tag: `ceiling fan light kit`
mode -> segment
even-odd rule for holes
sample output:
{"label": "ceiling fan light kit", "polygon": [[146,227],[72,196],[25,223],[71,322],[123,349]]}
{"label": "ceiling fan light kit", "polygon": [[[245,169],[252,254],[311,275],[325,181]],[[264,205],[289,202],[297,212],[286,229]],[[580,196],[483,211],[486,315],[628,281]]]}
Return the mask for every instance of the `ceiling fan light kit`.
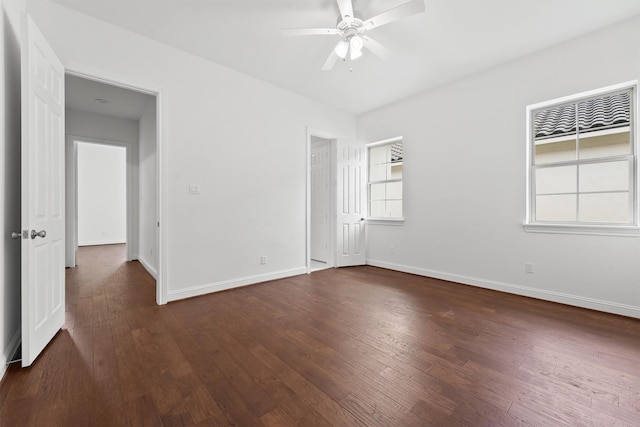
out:
{"label": "ceiling fan light kit", "polygon": [[334,50],[337,55],[342,59],[346,58],[347,53],[349,48],[349,43],[343,40],[339,42],[336,46]]}
{"label": "ceiling fan light kit", "polygon": [[[362,52],[361,48],[358,48],[354,46],[355,44],[351,42],[350,43],[350,58],[352,61],[362,56]],[[363,42],[360,42],[360,46],[362,43]]]}
{"label": "ceiling fan light kit", "polygon": [[363,39],[359,36],[355,35],[351,37],[349,41],[350,47],[353,50],[361,50],[363,46]]}
{"label": "ceiling fan light kit", "polygon": [[364,35],[365,32],[397,20],[420,13],[425,11],[424,0],[411,0],[398,6],[388,10],[365,21],[355,17],[351,0],[336,0],[340,11],[336,28],[310,28],[282,29],[282,36],[330,35],[338,35],[341,39],[331,52],[321,69],[325,71],[331,70],[338,59],[346,60],[347,54],[350,53],[350,60],[356,60],[363,55],[362,49],[365,48],[385,61],[391,56],[391,52],[385,47],[371,38]]}

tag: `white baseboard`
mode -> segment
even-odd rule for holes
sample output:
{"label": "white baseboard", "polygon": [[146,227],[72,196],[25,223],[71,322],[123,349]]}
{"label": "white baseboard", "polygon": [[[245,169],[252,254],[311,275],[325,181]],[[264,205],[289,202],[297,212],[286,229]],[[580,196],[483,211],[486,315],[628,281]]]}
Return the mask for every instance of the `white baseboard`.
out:
{"label": "white baseboard", "polygon": [[126,240],[116,239],[114,240],[106,240],[92,241],[88,241],[78,242],[78,246],[94,246],[101,245],[122,244],[126,244]]}
{"label": "white baseboard", "polygon": [[0,357],[0,381],[1,381],[7,369],[8,364],[11,360],[12,357],[16,352],[21,342],[21,333],[20,328],[14,335],[7,348],[4,353]]}
{"label": "white baseboard", "polygon": [[141,257],[137,257],[138,260],[148,273],[156,280],[157,280],[157,273],[156,269],[151,266],[145,259]]}
{"label": "white baseboard", "polygon": [[639,307],[574,295],[545,290],[488,280],[450,273],[426,269],[376,260],[368,259],[366,262],[368,265],[449,281],[494,290],[575,306],[600,311],[636,318],[640,318],[640,307]]}
{"label": "white baseboard", "polygon": [[230,289],[254,284],[279,279],[305,274],[307,274],[307,267],[300,267],[292,269],[279,271],[236,279],[201,285],[174,291],[168,291],[167,296],[167,301],[173,301]]}

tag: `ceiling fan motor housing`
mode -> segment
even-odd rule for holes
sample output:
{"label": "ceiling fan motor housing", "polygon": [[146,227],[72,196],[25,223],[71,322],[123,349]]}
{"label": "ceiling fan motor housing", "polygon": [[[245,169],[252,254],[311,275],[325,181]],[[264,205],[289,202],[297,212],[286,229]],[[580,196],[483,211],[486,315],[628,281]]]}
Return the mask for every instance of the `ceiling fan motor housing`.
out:
{"label": "ceiling fan motor housing", "polygon": [[[365,28],[364,23],[361,19],[353,17],[346,16],[344,20],[340,15],[338,18],[337,29],[343,33],[345,40],[355,35],[360,34],[364,31]],[[354,13],[355,16],[355,10]]]}
{"label": "ceiling fan motor housing", "polygon": [[[354,29],[360,32],[364,29],[364,21],[361,19],[349,16],[345,16],[343,20],[341,16],[338,16],[338,24],[335,26],[341,31],[346,31],[350,29]],[[355,16],[355,11],[354,14]]]}

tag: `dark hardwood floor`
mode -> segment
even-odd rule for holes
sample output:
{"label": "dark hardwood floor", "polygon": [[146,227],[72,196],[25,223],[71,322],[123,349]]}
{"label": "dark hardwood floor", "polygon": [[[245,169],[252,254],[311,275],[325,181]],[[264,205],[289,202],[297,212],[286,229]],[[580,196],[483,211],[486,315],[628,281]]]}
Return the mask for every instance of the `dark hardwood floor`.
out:
{"label": "dark hardwood floor", "polygon": [[124,263],[124,246],[81,247],[77,268],[67,270],[67,323],[31,368],[24,369],[12,364],[0,386],[0,425],[5,426],[154,426],[227,425],[246,426],[391,426],[450,425],[493,426],[531,425],[640,426],[640,320],[616,316],[370,267],[334,269],[156,306],[154,281],[137,262]]}

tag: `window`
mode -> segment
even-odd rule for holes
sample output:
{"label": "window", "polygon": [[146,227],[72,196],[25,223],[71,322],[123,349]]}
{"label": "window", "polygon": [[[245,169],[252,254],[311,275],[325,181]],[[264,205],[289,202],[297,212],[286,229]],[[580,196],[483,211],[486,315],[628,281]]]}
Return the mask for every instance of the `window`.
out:
{"label": "window", "polygon": [[403,170],[403,139],[399,137],[368,145],[368,210],[370,219],[403,220],[403,184],[402,180]]}
{"label": "window", "polygon": [[636,228],[638,224],[637,168],[636,163],[637,149],[635,123],[635,85],[621,85],[527,107],[529,128],[528,179],[528,215],[527,224],[539,230],[524,227],[531,231],[544,231],[544,226],[563,226],[569,229],[573,227],[608,229]]}

